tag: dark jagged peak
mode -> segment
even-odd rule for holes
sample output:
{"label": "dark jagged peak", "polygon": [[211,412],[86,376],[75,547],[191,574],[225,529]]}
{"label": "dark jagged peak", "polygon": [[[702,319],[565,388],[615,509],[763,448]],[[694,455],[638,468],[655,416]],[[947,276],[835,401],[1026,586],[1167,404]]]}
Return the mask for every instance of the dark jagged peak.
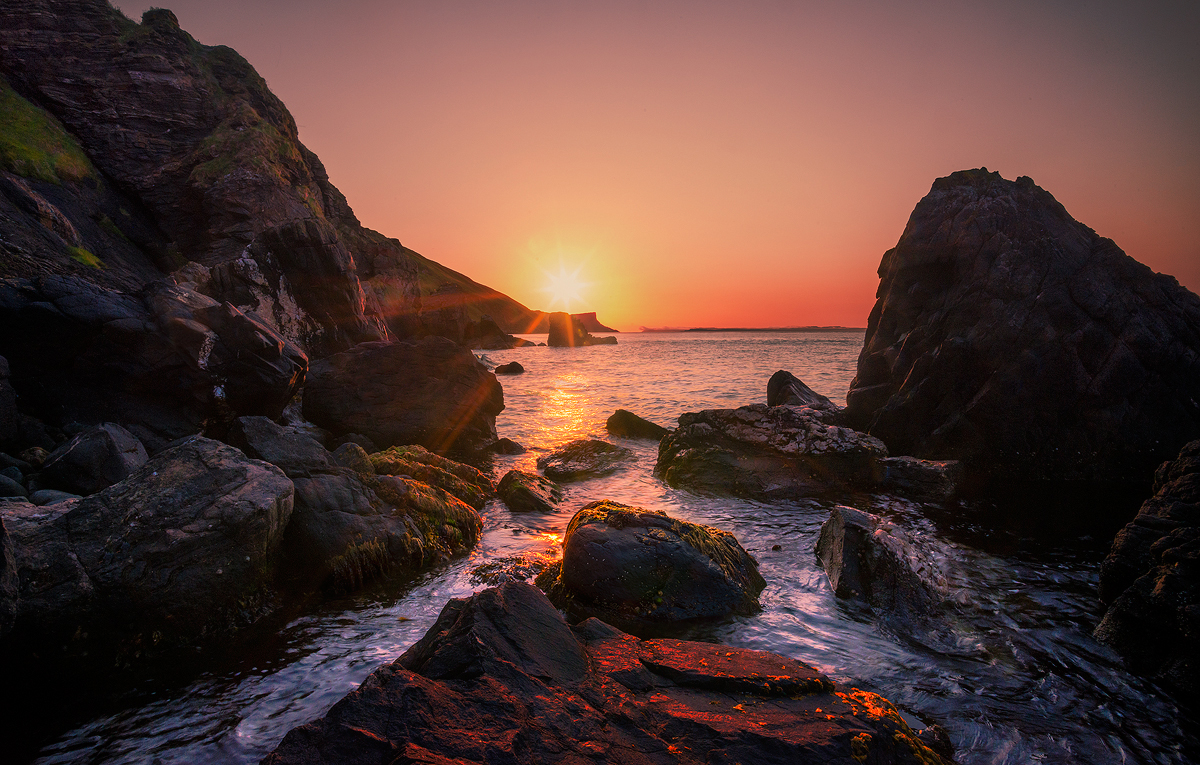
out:
{"label": "dark jagged peak", "polygon": [[1200,431],[1200,300],[1171,277],[1155,273],[1070,216],[1061,204],[1027,177],[1012,182],[982,168],[939,178],[914,210],[897,245],[882,257],[877,303],[871,313],[855,379],[847,396],[849,422],[886,442],[893,453],[964,460],[973,472],[1000,479],[1140,481]]}

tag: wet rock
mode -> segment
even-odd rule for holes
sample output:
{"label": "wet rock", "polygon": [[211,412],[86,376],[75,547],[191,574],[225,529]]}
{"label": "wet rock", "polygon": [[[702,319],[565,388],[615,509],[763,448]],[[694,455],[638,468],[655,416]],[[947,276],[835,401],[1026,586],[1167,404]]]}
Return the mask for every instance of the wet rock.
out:
{"label": "wet rock", "polygon": [[882,490],[925,501],[942,501],[950,499],[957,494],[962,478],[961,462],[951,460],[942,461],[920,460],[911,456],[881,458],[876,462],[877,471],[876,480]]}
{"label": "wet rock", "polygon": [[391,448],[368,456],[375,472],[380,475],[400,475],[409,477],[444,490],[476,509],[482,509],[487,500],[494,492],[494,487],[490,479],[476,468],[434,454],[419,446],[406,446]]}
{"label": "wet rock", "polygon": [[505,455],[513,455],[525,453],[526,451],[525,447],[511,439],[501,437],[490,447],[493,453]]}
{"label": "wet rock", "polygon": [[551,347],[579,347],[595,345],[617,345],[616,337],[607,336],[601,337],[592,336],[583,326],[580,320],[564,312],[549,313],[549,331],[546,344]]}
{"label": "wet rock", "polygon": [[25,477],[22,471],[18,468],[14,466],[11,466],[0,469],[0,475],[4,476],[21,484],[24,481]]}
{"label": "wet rock", "polygon": [[1117,536],[1100,570],[1100,597],[1108,609],[1095,631],[1096,638],[1116,648],[1135,670],[1155,677],[1192,699],[1200,698],[1200,652],[1195,637],[1200,629],[1200,440],[1185,445],[1175,460],[1165,463],[1155,472],[1154,495],[1141,506],[1136,517]]}
{"label": "wet rock", "polygon": [[425,337],[414,343],[370,342],[314,362],[303,394],[304,417],[336,434],[361,433],[382,447],[417,443],[437,453],[466,454],[487,446],[496,440],[495,417],[504,408],[502,387],[471,352],[442,337]]}
{"label": "wet rock", "polygon": [[822,527],[815,551],[835,593],[840,598],[858,600],[872,606],[887,618],[904,623],[923,622],[933,617],[945,601],[946,586],[943,575],[930,558],[918,550],[911,537],[900,527],[886,519],[845,506],[836,506]]}
{"label": "wet rock", "polygon": [[769,379],[767,387],[767,406],[787,405],[807,407],[812,409],[834,413],[841,409],[828,398],[814,391],[799,379],[789,372],[784,370],[779,370]]}
{"label": "wet rock", "polygon": [[609,434],[616,436],[634,438],[640,438],[658,441],[670,431],[666,428],[646,420],[627,410],[618,409],[606,421],[606,429]]}
{"label": "wet rock", "polygon": [[332,455],[334,460],[338,465],[361,473],[374,474],[375,470],[368,454],[362,447],[355,443],[344,443],[336,448]]}
{"label": "wet rock", "polygon": [[506,364],[502,364],[496,367],[495,374],[520,374],[525,372],[524,367],[518,362],[514,361]]}
{"label": "wet rock", "polygon": [[482,584],[494,586],[509,582],[524,582],[536,577],[557,562],[555,556],[536,552],[527,552],[518,555],[496,558],[471,570],[470,579],[473,584]]}
{"label": "wet rock", "polygon": [[897,245],[882,257],[878,299],[870,316],[864,346],[848,396],[847,423],[882,439],[893,453],[932,459],[960,459],[968,473],[1010,487],[1016,481],[1140,481],[1200,432],[1200,299],[1171,277],[1155,273],[1070,216],[1051,195],[1023,176],[1013,183],[981,168],[938,179],[914,210]]}
{"label": "wet rock", "polygon": [[0,503],[0,514],[13,540],[14,557],[22,574],[15,628],[30,645],[68,646],[69,652],[134,652],[154,646],[195,645],[224,638],[253,621],[268,609],[268,587],[276,553],[292,511],[293,485],[277,467],[249,459],[232,447],[202,437],[161,452],[128,478],[89,497],[38,507],[26,502]]}
{"label": "wet rock", "polygon": [[806,407],[753,405],[736,409],[708,410],[680,415],[678,428],[660,441],[655,473],[673,486],[717,494],[730,494],[762,499],[809,497],[831,491],[873,487],[878,460],[887,456],[887,449],[879,440],[850,429],[824,423],[825,412]]}
{"label": "wet rock", "polygon": [[309,436],[292,428],[282,426],[265,417],[239,417],[230,428],[227,441],[251,458],[268,462],[280,468],[290,478],[296,478],[327,470],[333,466],[331,456],[323,446]]}
{"label": "wet rock", "polygon": [[562,498],[562,489],[554,482],[544,477],[518,470],[510,470],[501,479],[497,487],[497,493],[510,510],[548,513],[553,511]]}
{"label": "wet rock", "polygon": [[937,765],[945,761],[927,747],[888,701],[874,694],[835,684],[806,663],[771,653],[677,640],[640,640],[592,618],[571,629],[544,596],[528,584],[508,583],[465,599],[451,599],[427,634],[393,663],[381,667],[321,718],[291,731],[263,762],[267,765],[295,763],[461,762],[618,763],[817,762],[850,765],[866,762]]}
{"label": "wet rock", "polygon": [[104,423],[81,432],[49,455],[39,474],[39,480],[43,485],[81,495],[91,494],[123,480],[147,462],[148,456],[141,442],[125,428],[113,423]]}
{"label": "wet rock", "polygon": [[603,500],[585,505],[571,520],[564,536],[562,562],[547,570],[537,581],[553,602],[575,614],[596,617],[618,624],[658,623],[752,613],[759,608],[757,596],[765,585],[756,562],[729,532],[672,518],[663,513]]}
{"label": "wet rock", "polygon": [[0,497],[7,497],[14,498],[18,497],[23,498],[28,496],[28,490],[20,483],[7,476],[0,475]]}
{"label": "wet rock", "polygon": [[82,496],[67,492],[50,489],[40,489],[29,494],[29,501],[36,506],[41,506],[50,505],[72,499],[78,499]]}
{"label": "wet rock", "polygon": [[597,440],[582,439],[573,441],[549,454],[538,458],[536,462],[537,467],[549,478],[556,481],[574,481],[605,476],[617,471],[623,462],[634,455],[629,449]]}

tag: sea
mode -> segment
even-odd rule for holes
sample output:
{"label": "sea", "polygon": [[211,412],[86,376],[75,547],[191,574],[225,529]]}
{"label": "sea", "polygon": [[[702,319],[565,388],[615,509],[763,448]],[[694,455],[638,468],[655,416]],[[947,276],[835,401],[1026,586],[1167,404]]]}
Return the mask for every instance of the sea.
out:
{"label": "sea", "polygon": [[[1164,688],[1125,670],[1118,656],[1090,636],[1099,617],[1098,570],[1117,528],[1135,512],[1136,504],[1078,523],[1044,525],[1019,507],[972,504],[924,505],[885,495],[863,494],[817,500],[766,502],[694,494],[669,487],[653,475],[656,443],[610,437],[604,422],[619,407],[671,428],[683,412],[765,403],[767,379],[778,369],[789,370],[815,390],[843,405],[863,341],[863,330],[803,332],[665,332],[618,334],[618,345],[570,349],[534,347],[476,353],[490,367],[518,360],[526,372],[501,378],[506,408],[496,420],[499,434],[527,446],[527,453],[496,458],[494,479],[513,467],[533,471],[537,457],[576,438],[602,438],[632,449],[635,457],[612,476],[567,484],[561,508],[549,514],[511,512],[497,500],[485,506],[483,538],[471,553],[418,576],[382,581],[356,595],[309,604],[284,624],[219,660],[198,663],[177,682],[149,678],[104,700],[36,754],[38,763],[256,763],[291,729],[320,716],[378,666],[393,660],[425,633],[447,601],[487,587],[477,572],[519,556],[558,556],[562,532],[576,509],[593,500],[610,499],[728,530],[756,557],[767,584],[758,614],[682,628],[674,636],[781,653],[812,664],[836,681],[880,693],[917,720],[945,728],[963,765],[1045,763],[1187,763],[1197,756],[1197,724]],[[892,518],[934,552],[948,576],[954,594],[942,620],[916,630],[894,626],[885,616],[835,597],[813,551],[820,528],[835,504],[845,504]]]}

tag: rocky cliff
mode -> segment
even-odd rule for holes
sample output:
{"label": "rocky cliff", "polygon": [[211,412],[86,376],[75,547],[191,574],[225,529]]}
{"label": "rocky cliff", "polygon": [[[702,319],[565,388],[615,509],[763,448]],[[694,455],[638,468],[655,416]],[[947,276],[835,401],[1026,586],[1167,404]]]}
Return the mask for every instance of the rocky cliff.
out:
{"label": "rocky cliff", "polygon": [[1189,440],[1200,437],[1200,299],[1169,276],[1155,273],[1070,216],[1063,206],[1026,176],[1010,182],[981,168],[938,179],[913,212],[896,247],[885,254],[879,269],[880,285],[847,401],[847,422],[882,439],[893,453],[963,460],[971,472],[988,477],[1142,482]]}

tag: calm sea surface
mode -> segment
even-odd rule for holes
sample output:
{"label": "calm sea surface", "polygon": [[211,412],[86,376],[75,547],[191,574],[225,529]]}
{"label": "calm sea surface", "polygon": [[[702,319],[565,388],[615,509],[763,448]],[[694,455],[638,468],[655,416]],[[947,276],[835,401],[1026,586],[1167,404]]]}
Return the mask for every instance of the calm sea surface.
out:
{"label": "calm sea surface", "polygon": [[527,370],[523,375],[503,377],[506,408],[498,420],[499,433],[530,447],[527,454],[497,459],[495,479],[514,466],[533,471],[536,457],[572,439],[596,436],[633,448],[637,458],[614,476],[567,485],[561,511],[548,515],[512,513],[495,501],[484,510],[484,538],[473,552],[415,580],[382,583],[364,595],[326,603],[181,688],[147,684],[110,705],[114,710],[71,731],[42,751],[40,763],[256,763],[290,728],[316,718],[378,666],[393,659],[423,634],[447,600],[483,588],[470,572],[486,562],[531,551],[556,554],[557,540],[575,510],[590,501],[607,497],[731,531],[758,560],[767,584],[759,614],[680,633],[684,637],[780,652],[814,664],[836,680],[875,690],[919,717],[947,728],[961,763],[1185,763],[1195,754],[1195,725],[1160,688],[1125,672],[1115,656],[1089,636],[1097,618],[1097,571],[1112,533],[1059,532],[1052,538],[983,528],[977,507],[926,507],[880,495],[847,496],[840,501],[894,518],[926,541],[941,559],[958,594],[944,624],[916,634],[897,634],[868,612],[837,602],[812,550],[831,503],[814,501],[771,503],[697,496],[669,488],[652,476],[656,444],[607,437],[603,422],[619,407],[672,427],[679,413],[765,401],[766,381],[776,369],[789,369],[813,388],[842,404],[862,342],[862,333],[667,333],[619,335],[619,345],[576,349],[529,348],[481,353],[490,366],[517,359]]}

